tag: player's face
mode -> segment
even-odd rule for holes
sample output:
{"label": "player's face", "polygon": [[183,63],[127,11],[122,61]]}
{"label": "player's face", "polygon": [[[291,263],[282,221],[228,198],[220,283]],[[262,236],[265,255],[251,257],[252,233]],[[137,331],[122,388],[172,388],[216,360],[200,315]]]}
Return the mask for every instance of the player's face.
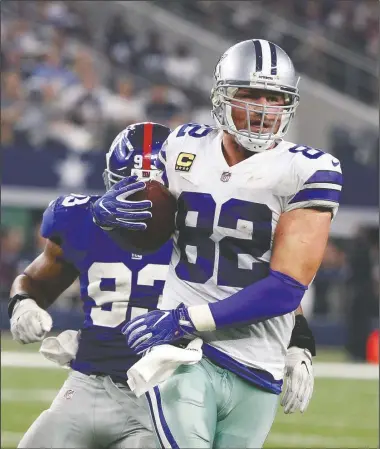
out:
{"label": "player's face", "polygon": [[[277,133],[281,122],[279,114],[285,104],[285,99],[282,93],[273,92],[262,89],[255,89],[245,88],[243,89],[238,89],[231,103],[238,107],[232,107],[232,118],[237,130],[243,130],[248,128],[247,112],[246,107],[246,103],[253,103],[248,106],[249,111],[250,125],[251,131],[255,133],[259,133],[263,114],[265,110],[262,133]],[[272,127],[276,121],[275,128]]]}

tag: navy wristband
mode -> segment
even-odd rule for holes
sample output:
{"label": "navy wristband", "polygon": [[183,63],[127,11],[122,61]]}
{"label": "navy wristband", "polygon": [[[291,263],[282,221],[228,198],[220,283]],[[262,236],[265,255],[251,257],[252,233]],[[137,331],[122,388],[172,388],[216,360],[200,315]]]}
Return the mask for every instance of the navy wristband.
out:
{"label": "navy wristband", "polygon": [[31,299],[35,300],[36,299],[32,296],[28,294],[24,293],[25,294],[17,294],[10,298],[8,304],[8,315],[9,319],[11,319],[13,312],[13,310],[17,302],[26,299]]}
{"label": "navy wristband", "polygon": [[311,330],[308,325],[306,318],[302,315],[297,314],[295,318],[295,325],[293,329],[290,342],[288,348],[295,346],[302,349],[308,349],[313,357],[316,355],[316,349],[315,340]]}

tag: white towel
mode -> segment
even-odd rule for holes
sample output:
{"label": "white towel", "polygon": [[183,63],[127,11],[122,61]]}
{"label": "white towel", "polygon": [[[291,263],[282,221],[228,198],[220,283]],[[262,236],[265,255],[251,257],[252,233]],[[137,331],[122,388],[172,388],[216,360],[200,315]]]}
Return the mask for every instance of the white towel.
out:
{"label": "white towel", "polygon": [[201,338],[196,338],[190,342],[186,348],[180,348],[167,344],[156,346],[131,367],[127,372],[128,378],[128,385],[135,394],[138,397],[157,385],[170,377],[179,366],[183,364],[190,365],[198,363],[201,359],[203,354],[201,349],[203,342]]}
{"label": "white towel", "polygon": [[45,338],[42,342],[39,352],[46,358],[51,361],[65,368],[69,368],[69,364],[71,360],[75,359],[78,348],[80,332],[72,330],[66,330],[58,335],[57,337],[51,337]]}

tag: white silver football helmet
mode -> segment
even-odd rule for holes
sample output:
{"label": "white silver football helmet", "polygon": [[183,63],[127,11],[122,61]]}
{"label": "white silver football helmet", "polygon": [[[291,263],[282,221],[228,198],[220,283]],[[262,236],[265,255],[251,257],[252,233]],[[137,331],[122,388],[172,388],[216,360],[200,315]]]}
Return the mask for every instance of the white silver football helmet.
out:
{"label": "white silver football helmet", "polygon": [[[293,64],[286,52],[272,42],[256,39],[241,42],[231,47],[222,55],[217,64],[214,72],[215,82],[211,92],[212,113],[218,128],[224,130],[233,135],[238,143],[248,150],[256,152],[267,150],[275,140],[285,135],[295,114],[296,109],[299,103],[299,93],[298,84],[300,79],[296,74]],[[285,106],[273,106],[239,100],[241,107],[231,103],[236,93],[239,88],[256,88],[285,94]],[[247,129],[237,129],[232,118],[232,107],[246,110],[247,119]],[[261,119],[259,131],[254,133],[251,129],[250,114],[256,112]],[[270,130],[263,132],[265,119],[268,114],[275,117]],[[276,133],[275,132],[279,120],[280,125]]]}

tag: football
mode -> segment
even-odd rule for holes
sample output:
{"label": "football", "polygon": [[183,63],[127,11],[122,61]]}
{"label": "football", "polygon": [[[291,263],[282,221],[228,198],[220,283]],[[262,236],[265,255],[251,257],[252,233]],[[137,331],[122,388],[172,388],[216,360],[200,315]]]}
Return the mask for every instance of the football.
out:
{"label": "football", "polygon": [[175,198],[164,185],[154,180],[146,181],[146,189],[137,192],[127,199],[134,201],[150,200],[152,203],[151,213],[153,218],[146,220],[147,228],[145,231],[128,231],[128,238],[131,245],[138,250],[145,251],[153,251],[159,249],[163,244],[169,240],[173,233],[175,228],[175,215],[177,208],[177,204]]}

